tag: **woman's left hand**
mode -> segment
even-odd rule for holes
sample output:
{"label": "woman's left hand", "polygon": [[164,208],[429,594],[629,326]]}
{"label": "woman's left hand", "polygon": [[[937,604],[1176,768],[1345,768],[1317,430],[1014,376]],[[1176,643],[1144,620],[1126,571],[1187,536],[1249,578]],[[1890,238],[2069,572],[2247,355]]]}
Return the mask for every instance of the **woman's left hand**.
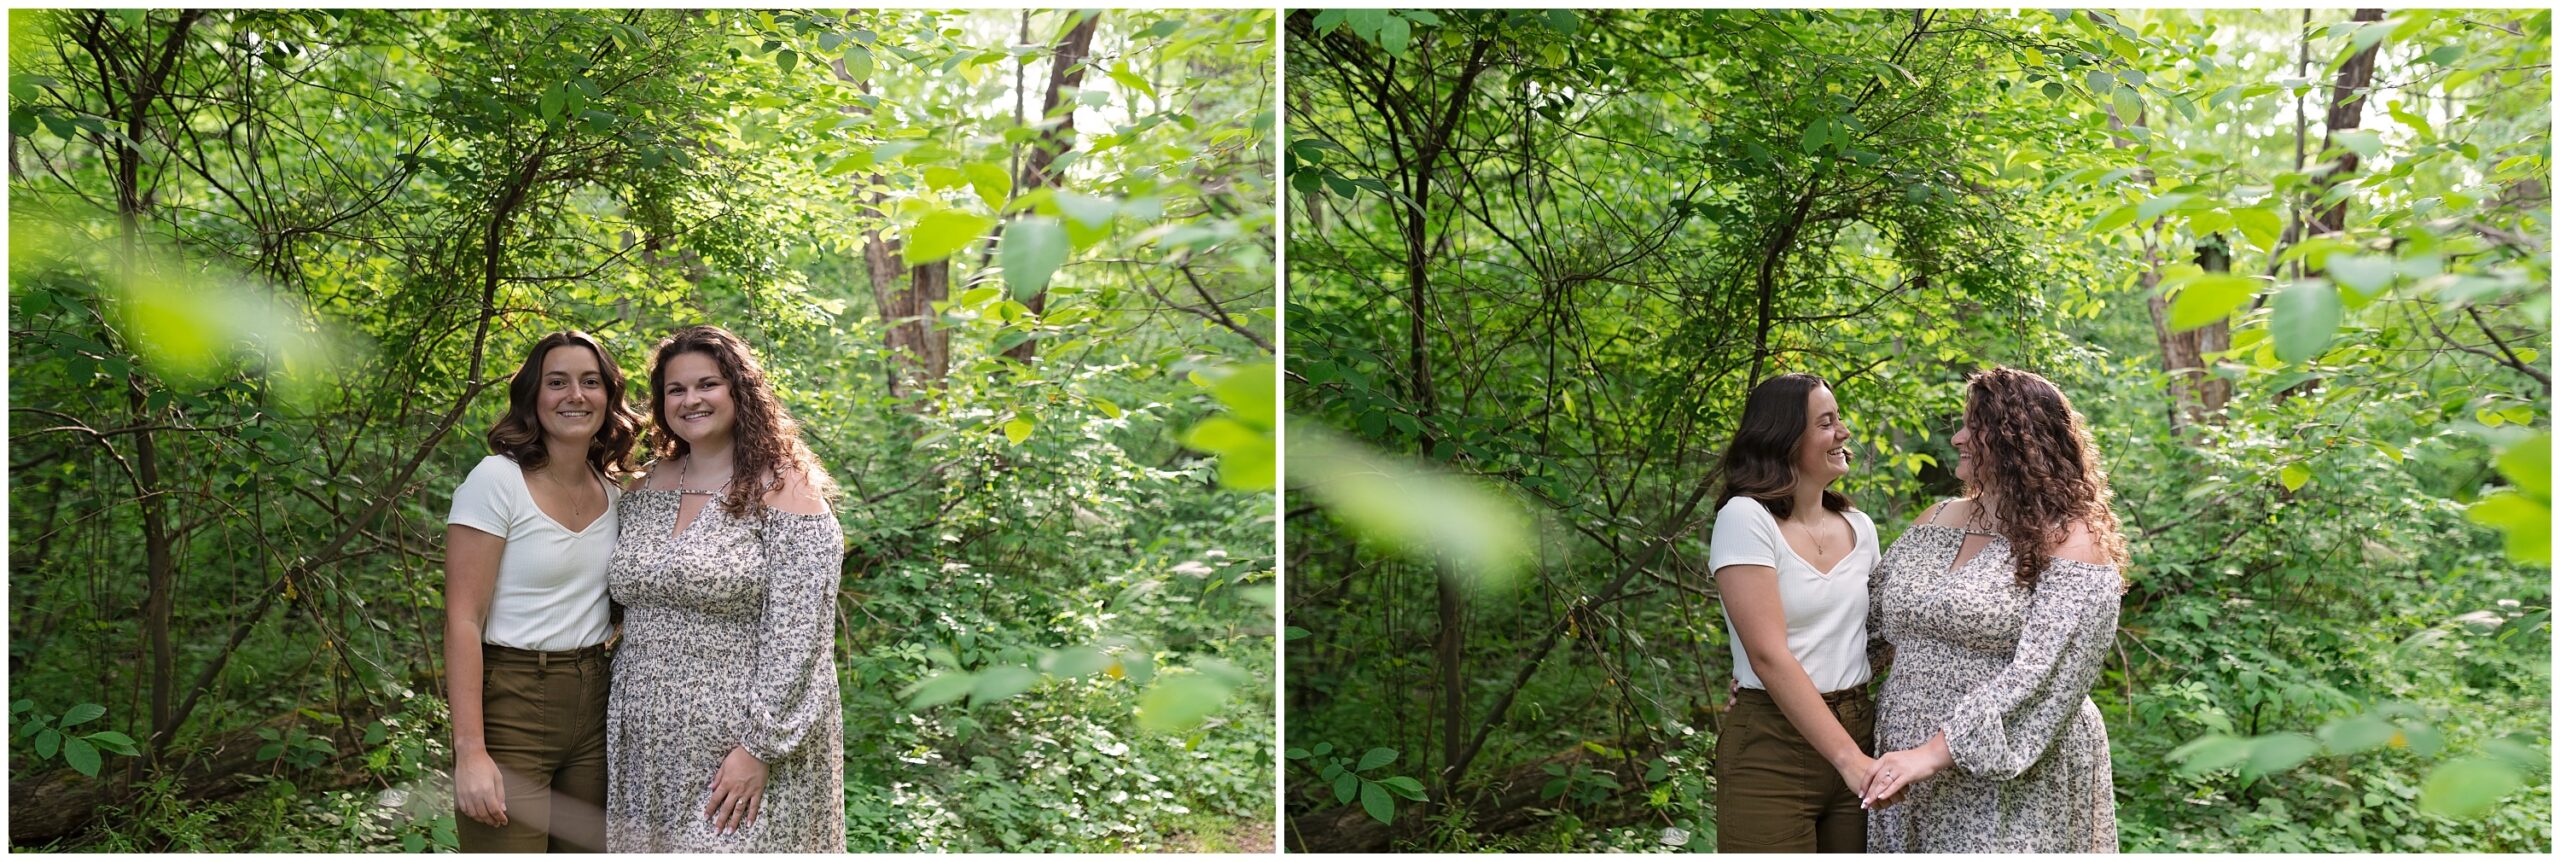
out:
{"label": "woman's left hand", "polygon": [[768,766],[750,754],[740,745],[728,753],[709,784],[712,792],[704,814],[712,819],[715,833],[726,835],[751,824],[757,819],[768,774]]}
{"label": "woman's left hand", "polygon": [[1862,792],[1862,807],[1881,808],[1899,801],[1899,795],[1904,788],[1932,776],[1954,764],[1942,735],[1933,735],[1928,742],[1914,748],[1887,753],[1875,759],[1867,785]]}

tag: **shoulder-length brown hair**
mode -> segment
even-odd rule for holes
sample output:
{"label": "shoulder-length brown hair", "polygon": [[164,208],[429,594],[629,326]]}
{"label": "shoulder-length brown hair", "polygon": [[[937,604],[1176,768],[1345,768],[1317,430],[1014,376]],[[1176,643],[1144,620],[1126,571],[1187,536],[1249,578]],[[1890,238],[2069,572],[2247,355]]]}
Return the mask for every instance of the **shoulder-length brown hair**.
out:
{"label": "shoulder-length brown hair", "polygon": [[610,480],[628,471],[628,459],[638,437],[640,418],[626,399],[627,379],[609,352],[596,339],[580,330],[553,331],[535,343],[508,384],[508,410],[485,435],[492,453],[506,456],[525,469],[540,469],[549,455],[536,411],[543,364],[551,350],[563,347],[579,347],[591,351],[597,360],[607,399],[601,410],[603,421],[586,452],[585,462]]}
{"label": "shoulder-length brown hair", "polygon": [[[1790,517],[1796,475],[1793,456],[1809,421],[1807,410],[1808,395],[1817,387],[1828,388],[1827,380],[1809,373],[1785,373],[1759,383],[1748,396],[1734,436],[1721,457],[1724,486],[1716,502],[1718,510],[1735,496],[1748,496],[1762,503],[1775,519]],[[1821,495],[1822,507],[1837,513],[1855,508],[1845,495],[1826,488]]]}
{"label": "shoulder-length brown hair", "polygon": [[764,370],[740,337],[718,326],[700,325],[683,328],[658,343],[650,377],[651,450],[661,462],[688,454],[691,445],[666,427],[665,386],[667,365],[677,356],[698,352],[714,361],[728,386],[735,411],[733,479],[723,505],[731,515],[742,517],[763,510],[765,495],[779,488],[786,470],[798,470],[825,499],[837,497],[836,486],[803,440],[799,426],[777,398]]}
{"label": "shoulder-length brown hair", "polygon": [[1970,375],[1964,419],[1977,454],[1966,496],[1978,498],[1986,491],[1996,500],[1992,513],[2013,551],[2016,583],[2032,590],[2053,552],[2067,537],[2072,523],[2083,524],[2120,571],[2130,559],[2118,518],[2111,508],[2112,490],[2083,418],[2054,383],[2038,375],[2018,369],[1995,367]]}

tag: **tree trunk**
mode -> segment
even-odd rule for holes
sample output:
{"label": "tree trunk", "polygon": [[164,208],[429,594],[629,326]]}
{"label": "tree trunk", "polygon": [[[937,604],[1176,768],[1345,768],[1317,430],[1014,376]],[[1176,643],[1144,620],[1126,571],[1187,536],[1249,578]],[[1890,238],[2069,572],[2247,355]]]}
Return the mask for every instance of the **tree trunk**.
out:
{"label": "tree trunk", "polygon": [[[2375,71],[2379,41],[2351,57],[2338,71],[2326,120],[2322,151],[2335,147],[2337,132],[2359,130],[2366,96]],[[2353,174],[2360,167],[2360,156],[2351,149],[2339,154],[2317,178],[2318,188],[2324,193]],[[2346,202],[2342,199],[2313,213],[2310,236],[2340,232],[2345,228]],[[2356,9],[2351,20],[2359,22],[2380,22],[2384,17],[2384,9]]]}
{"label": "tree trunk", "polygon": [[[1066,116],[1059,116],[1068,89],[1080,87],[1087,70],[1085,64],[1101,13],[1071,12],[1082,17],[1062,37],[1053,51],[1041,117],[1056,122],[1032,141],[1015,182],[1016,194],[1026,194],[1033,190],[1058,184],[1050,169],[1057,157],[1074,146],[1073,106],[1066,106]],[[1006,350],[1004,355],[1022,362],[1030,362],[1036,350],[1037,340],[1026,340]],[[1024,300],[1024,304],[1034,316],[1044,314],[1047,291],[1043,289]]]}
{"label": "tree trunk", "polygon": [[[2363,107],[2375,71],[2379,41],[2349,57],[2337,73],[2325,122],[2322,152],[2336,147],[2338,132],[2360,129]],[[2360,166],[2360,156],[2350,148],[2341,152],[2315,176],[2315,188],[2323,196],[2354,174]],[[2311,213],[2306,233],[2309,237],[2336,234],[2345,231],[2347,201],[2342,198]],[[2278,401],[2318,390],[2319,380],[2313,377],[2277,394]],[[2350,19],[2359,22],[2380,22],[2384,17],[2384,9],[2356,9]],[[2314,274],[2325,274],[2324,268]]]}
{"label": "tree trunk", "polygon": [[[884,343],[893,357],[885,381],[890,396],[902,398],[919,395],[939,385],[949,368],[949,332],[935,325],[934,303],[948,299],[949,265],[945,259],[909,269],[902,259],[902,242],[882,235],[888,221],[885,194],[874,193],[867,202],[873,209],[876,221],[863,232],[866,270],[875,306],[884,326]],[[856,85],[864,94],[870,92],[870,82],[851,77],[840,57],[828,64],[839,81]],[[925,409],[921,398],[901,408],[913,412]],[[869,184],[879,186],[886,180],[874,173]],[[846,107],[848,113],[860,113],[860,108]]]}

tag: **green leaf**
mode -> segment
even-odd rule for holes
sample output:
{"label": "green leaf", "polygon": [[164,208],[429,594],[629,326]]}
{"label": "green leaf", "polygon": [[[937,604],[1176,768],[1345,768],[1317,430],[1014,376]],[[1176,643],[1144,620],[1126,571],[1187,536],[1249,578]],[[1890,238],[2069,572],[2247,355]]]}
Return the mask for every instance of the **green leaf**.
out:
{"label": "green leaf", "polygon": [[1395,761],[1399,754],[1395,749],[1383,747],[1377,747],[1366,751],[1354,769],[1364,771],[1386,765]]}
{"label": "green leaf", "polygon": [[912,710],[918,710],[955,701],[969,694],[975,685],[975,675],[966,672],[953,670],[943,672],[914,684],[900,692],[901,696],[909,698],[908,707]]}
{"label": "green leaf", "polygon": [[1029,689],[1040,681],[1040,674],[1026,667],[1014,666],[989,667],[978,675],[969,695],[971,707],[1009,698]]}
{"label": "green leaf", "polygon": [[1006,284],[1016,299],[1026,300],[1044,290],[1056,271],[1068,258],[1069,244],[1065,229],[1056,219],[1038,216],[1027,216],[1017,220],[1006,227],[1000,239],[998,256]]}
{"label": "green leaf", "polygon": [[110,730],[88,734],[83,738],[99,748],[119,754],[130,756],[138,754],[137,743],[126,735],[120,732]]}
{"label": "green leaf", "polygon": [[1261,429],[1276,429],[1278,397],[1274,368],[1270,363],[1254,362],[1236,366],[1215,381],[1211,388],[1212,395],[1241,421]]}
{"label": "green leaf", "polygon": [[963,249],[993,226],[995,219],[957,210],[938,210],[925,216],[909,232],[904,250],[905,261],[910,265],[939,261]]}
{"label": "green leaf", "polygon": [[2525,776],[2497,759],[2479,755],[2473,755],[2443,764],[2430,772],[2420,791],[2419,810],[2430,814],[2459,819],[2475,817],[2487,812],[2503,797],[2523,786]]}
{"label": "green leaf", "polygon": [[2159,195],[2144,201],[2136,209],[2135,221],[2148,222],[2158,216],[2187,203],[2193,196],[2188,194],[2175,193]]}
{"label": "green leaf", "polygon": [[798,52],[791,50],[783,50],[776,57],[776,64],[783,75],[788,76],[795,70],[799,60]]}
{"label": "green leaf", "polygon": [[1378,34],[1380,47],[1389,54],[1400,58],[1406,56],[1411,43],[1411,32],[1410,23],[1402,18],[1391,15],[1381,22]]}
{"label": "green leaf", "polygon": [[49,759],[58,751],[65,737],[61,732],[50,728],[46,728],[38,733],[35,739],[35,749],[38,759]]}
{"label": "green leaf", "polygon": [[2285,465],[2280,472],[2280,481],[2288,491],[2297,491],[2313,478],[2312,469],[2299,462]]}
{"label": "green leaf", "polygon": [[873,64],[872,52],[860,44],[848,43],[842,55],[845,74],[855,82],[867,80],[871,76]]}
{"label": "green leaf", "polygon": [[1392,797],[1387,790],[1376,782],[1363,781],[1360,790],[1360,798],[1362,807],[1369,816],[1381,823],[1392,823],[1394,814]]}
{"label": "green leaf", "polygon": [[1346,804],[1356,797],[1362,782],[1357,776],[1347,770],[1336,775],[1333,781],[1334,794],[1338,804]]}
{"label": "green leaf", "polygon": [[1817,118],[1806,127],[1800,142],[1801,150],[1808,155],[1816,154],[1830,142],[1833,134],[1831,130],[1832,119],[1826,116]]}
{"label": "green leaf", "polygon": [[2391,284],[2395,273],[2394,259],[2386,254],[2342,254],[2331,254],[2326,261],[2326,272],[2340,285],[2368,295],[2378,294]]}
{"label": "green leaf", "polygon": [[2193,776],[2238,764],[2250,755],[2249,740],[2224,734],[2212,734],[2189,742],[2168,754],[2170,760],[2179,762],[2178,774]]}
{"label": "green leaf", "polygon": [[2379,715],[2370,713],[2332,722],[2321,729],[2320,734],[2327,749],[2332,754],[2356,754],[2386,746],[2399,731],[2389,720]]}
{"label": "green leaf", "polygon": [[[2530,495],[2547,500],[2550,496],[2551,436],[2547,430],[2510,446],[2495,461],[2498,470],[2518,489]],[[65,725],[70,724],[66,715]]]}
{"label": "green leaf", "polygon": [[2240,232],[2252,244],[2263,250],[2271,250],[2280,236],[2282,228],[2282,216],[2272,208],[2253,207],[2229,211],[2232,220]]}
{"label": "green leaf", "polygon": [[1579,30],[1579,16],[1571,9],[1548,9],[1544,15],[1547,25],[1556,32],[1566,36],[1574,36]]}
{"label": "green leaf", "polygon": [[1062,679],[1074,679],[1100,672],[1110,664],[1109,658],[1098,649],[1084,646],[1062,648],[1049,657],[1047,673]]}
{"label": "green leaf", "polygon": [[1054,199],[1061,213],[1069,220],[1088,227],[1099,228],[1107,226],[1118,210],[1118,203],[1110,198],[1092,196],[1070,191],[1058,191]]}
{"label": "green leaf", "polygon": [[2512,489],[2503,489],[2485,497],[2468,508],[2465,513],[2468,520],[2501,530],[2505,536],[2505,551],[2511,559],[2528,564],[2545,565],[2550,562],[2551,510],[2548,503]]}
{"label": "green leaf", "polygon": [[538,101],[539,116],[546,121],[558,118],[566,108],[566,91],[558,86],[545,90]]}
{"label": "green leaf", "polygon": [[1013,178],[1003,165],[992,162],[972,162],[963,166],[962,170],[970,186],[992,211],[1002,212],[1013,188]]}
{"label": "green leaf", "polygon": [[2147,125],[2147,119],[2142,115],[2143,105],[2137,88],[2128,84],[2119,84],[2112,93],[2112,104],[2117,117],[2125,126],[2138,126]]}
{"label": "green leaf", "polygon": [[2254,277],[2209,273],[2183,280],[2170,309],[2170,326],[2175,331],[2191,330],[2226,318],[2255,295],[2264,282]]}
{"label": "green leaf", "polygon": [[62,752],[65,762],[77,771],[86,776],[93,777],[97,776],[102,759],[97,749],[88,742],[79,738],[68,738],[63,741]]}
{"label": "green leaf", "polygon": [[1408,776],[1394,776],[1375,782],[1397,796],[1416,802],[1426,801],[1425,789],[1419,780]]}
{"label": "green leaf", "polygon": [[2087,228],[2087,232],[2094,234],[2116,230],[2132,223],[2137,214],[2137,206],[2128,204],[2116,208],[2101,216]]}
{"label": "green leaf", "polygon": [[1140,698],[1138,719],[1141,730],[1160,735],[1178,733],[1192,728],[1223,706],[1232,693],[1231,687],[1211,675],[1200,673],[1169,673],[1159,678]]}
{"label": "green leaf", "polygon": [[2277,357],[2288,363],[2307,362],[2324,352],[2340,325],[2343,313],[2336,290],[2324,280],[2306,279],[2287,286],[2273,298],[2270,326]]}
{"label": "green leaf", "polygon": [[1203,452],[1222,454],[1255,445],[1267,445],[1267,436],[1228,417],[1212,417],[1194,426],[1184,433],[1180,441],[1186,447]]}
{"label": "green leaf", "polygon": [[2319,751],[2320,743],[2306,735],[2295,733],[2279,733],[2260,737],[2252,741],[2246,772],[2257,775],[2266,775],[2290,769]]}
{"label": "green leaf", "polygon": [[2351,129],[2332,132],[2332,138],[2337,145],[2343,146],[2364,158],[2371,158],[2380,152],[2382,146],[2378,131],[2362,129]]}
{"label": "green leaf", "polygon": [[2198,237],[2213,235],[2231,227],[2233,218],[2229,211],[2221,208],[2214,208],[2195,213],[2189,216],[2189,230]]}
{"label": "green leaf", "polygon": [[1003,425],[1003,432],[1010,443],[1017,446],[1024,442],[1033,433],[1035,425],[1031,419],[1026,417],[1016,417]]}
{"label": "green leaf", "polygon": [[102,706],[94,703],[82,703],[69,708],[55,725],[59,727],[67,728],[79,725],[103,716],[107,710]]}

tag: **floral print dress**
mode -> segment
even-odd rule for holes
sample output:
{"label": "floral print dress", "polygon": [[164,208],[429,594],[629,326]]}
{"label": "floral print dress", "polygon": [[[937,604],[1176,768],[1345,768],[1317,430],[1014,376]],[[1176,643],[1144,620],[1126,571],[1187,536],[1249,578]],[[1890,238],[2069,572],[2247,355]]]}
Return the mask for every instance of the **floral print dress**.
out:
{"label": "floral print dress", "polygon": [[1868,852],[1977,853],[1981,852],[2116,853],[2118,845],[2108,741],[2099,711],[2089,697],[2115,633],[2121,604],[2117,568],[2056,558],[2044,569],[2033,591],[2016,585],[2010,545],[1998,535],[1962,566],[1951,566],[1967,533],[1953,526],[1920,524],[1897,539],[1871,574],[1870,635],[1890,643],[1894,657],[1879,700],[1877,739],[1880,751],[1909,750],[1943,731],[1955,765],[1904,789],[1902,801],[1869,814]]}
{"label": "floral print dress", "polygon": [[[627,610],[607,710],[607,847],[610,852],[843,852],[846,839],[843,802],[842,711],[834,654],[834,611],[843,554],[841,529],[833,514],[803,515],[768,509],[754,518],[733,517],[719,499],[708,502],[680,535],[674,532],[681,497],[674,491],[642,489],[624,495],[621,540],[607,572],[611,596]],[[705,812],[713,776],[732,748],[741,745],[769,767],[758,819],[728,835],[717,834]]]}

